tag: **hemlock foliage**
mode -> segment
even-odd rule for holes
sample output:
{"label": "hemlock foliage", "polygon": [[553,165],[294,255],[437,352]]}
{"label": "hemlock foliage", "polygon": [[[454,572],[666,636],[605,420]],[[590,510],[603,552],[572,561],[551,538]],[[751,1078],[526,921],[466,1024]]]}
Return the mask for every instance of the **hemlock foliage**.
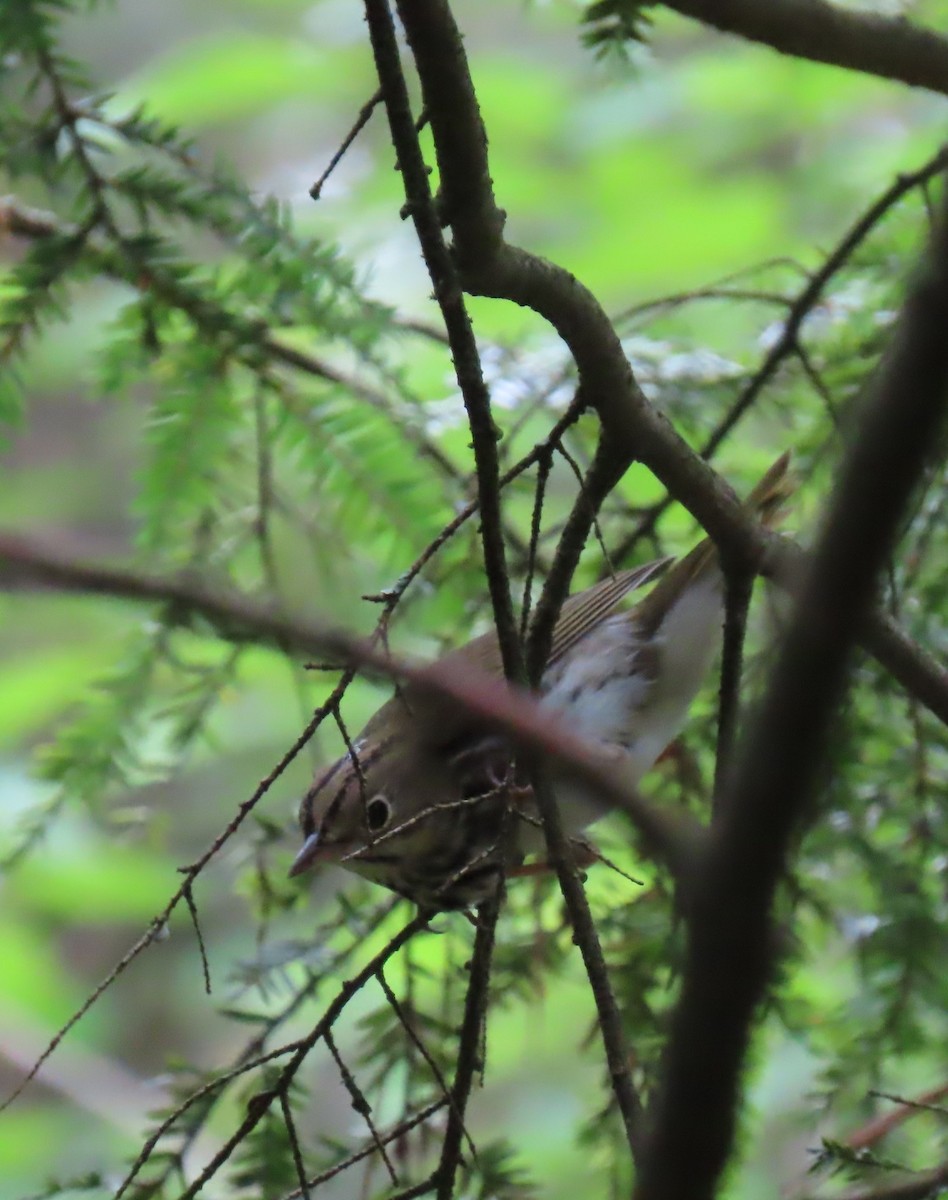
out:
{"label": "hemlock foliage", "polygon": [[[66,0],[10,0],[0,7],[0,225],[8,234],[0,278],[0,413],[15,486],[2,523],[26,533],[58,532],[80,558],[113,556],[153,576],[182,575],[368,632],[384,611],[394,645],[431,654],[485,627],[489,617],[474,516],[436,551],[394,605],[401,577],[473,496],[471,442],[434,317],[380,302],[366,254],[342,251],[327,231],[308,235],[286,203],[261,196],[175,124],[100,88],[71,46],[91,7]],[[176,866],[195,861],[284,752],[341,677],[215,633],[168,605],[129,609],[106,599],[3,598],[9,772],[20,815],[5,822],[2,855],[13,902],[5,941],[12,1029],[30,1014],[47,1040],[177,888]],[[865,657],[836,731],[819,821],[805,839],[783,899],[786,944],[779,981],[756,1039],[742,1139],[726,1195],[760,1195],[763,1178],[795,1195],[830,1194],[837,1180],[886,1181],[894,1169],[926,1170],[944,1158],[944,1108],[914,1112],[879,1143],[855,1150],[849,1136],[875,1115],[944,1082],[948,900],[943,832],[948,750],[944,728]],[[81,1046],[162,1082],[128,1128],[117,1096],[86,1107],[66,1085],[57,1097],[34,1091],[1,1114],[23,1153],[0,1165],[24,1196],[111,1196],[134,1163],[124,1196],[179,1197],[253,1108],[342,986],[411,918],[410,906],[350,877],[326,876],[309,895],[284,877],[296,840],[294,805],[312,766],[343,746],[331,712],[312,746],[240,828],[193,889],[215,990],[202,996],[198,948],[184,910],[50,1060]],[[856,398],[877,361],[927,225],[926,192],[920,185],[889,211],[830,279],[775,373],[750,393],[809,277],[784,256],[718,283],[698,274],[679,292],[634,289],[616,305],[616,326],[648,398],[741,489],[782,449],[791,447],[801,490],[789,523],[805,541],[835,473]],[[213,1195],[278,1198],[300,1187],[297,1151],[316,1195],[386,1195],[421,1179],[437,1160],[446,1113],[439,1078],[451,1081],[474,930],[457,914],[440,918],[370,980],[216,1175]],[[623,1130],[609,1100],[592,1003],[553,878],[512,881],[494,955],[482,1093],[475,1092],[457,1195],[506,1198],[567,1195],[581,1177],[599,1196],[629,1193]],[[596,842],[618,869],[592,867],[586,885],[634,1056],[634,1080],[648,1098],[676,994],[683,936],[666,879],[617,817],[597,829]],[[486,316],[482,344],[505,470],[542,443],[575,394],[574,370],[557,339]],[[943,654],[948,476],[926,479],[886,583],[884,604],[919,644]],[[535,546],[536,464],[504,488],[514,596],[549,558],[595,444],[597,421],[585,412],[540,459],[550,467]],[[692,545],[695,526],[637,466],[605,504],[600,532],[625,565]],[[705,816],[713,778],[715,683],[710,681],[675,752],[650,777],[651,794]],[[593,49],[653,36],[652,5],[599,4],[587,9],[585,40]],[[677,64],[656,60],[623,79],[627,102],[664,85],[714,92],[711,50]],[[33,458],[73,404],[100,447],[87,465],[69,445],[50,481]],[[759,688],[785,605],[760,590],[746,665],[748,703]],[[812,274],[861,208],[833,195],[834,232],[805,257]],[[598,127],[601,176],[622,169],[604,89]],[[500,150],[499,196],[515,222],[518,179],[528,208],[533,177],[516,175]],[[341,709],[354,734],[381,694],[358,680]],[[657,208],[673,200],[677,166],[636,180]],[[389,226],[398,226],[390,146],[375,142]],[[503,106],[504,69],[482,94],[487,115]],[[583,584],[603,568],[595,541],[579,567]],[[781,153],[747,128],[746,155]],[[895,174],[879,169],[862,209]],[[812,95],[813,113],[834,113],[832,96]],[[487,130],[502,148],[506,125]]]}

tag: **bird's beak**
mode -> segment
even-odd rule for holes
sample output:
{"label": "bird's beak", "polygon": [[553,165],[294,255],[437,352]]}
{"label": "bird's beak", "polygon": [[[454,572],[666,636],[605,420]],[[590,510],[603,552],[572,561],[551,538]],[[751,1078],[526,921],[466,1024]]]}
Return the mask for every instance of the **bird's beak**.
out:
{"label": "bird's beak", "polygon": [[319,832],[315,832],[306,838],[289,871],[289,877],[294,877],[308,870],[320,862],[330,861],[335,855],[332,847],[326,845],[320,837]]}

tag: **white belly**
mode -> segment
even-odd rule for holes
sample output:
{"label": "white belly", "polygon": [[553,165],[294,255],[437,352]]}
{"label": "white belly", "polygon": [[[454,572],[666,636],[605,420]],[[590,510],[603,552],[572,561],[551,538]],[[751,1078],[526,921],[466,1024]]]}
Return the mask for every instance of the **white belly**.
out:
{"label": "white belly", "polygon": [[[562,660],[549,668],[544,677],[542,704],[561,714],[573,732],[590,740],[620,747],[629,755],[632,782],[637,783],[678,734],[708,669],[719,640],[721,621],[720,577],[712,573],[688,587],[667,614],[649,647],[648,655],[640,655],[641,642],[631,614],[616,614],[586,635]],[[561,778],[555,782],[567,832],[575,834],[603,815],[607,808],[594,793],[575,781]]]}

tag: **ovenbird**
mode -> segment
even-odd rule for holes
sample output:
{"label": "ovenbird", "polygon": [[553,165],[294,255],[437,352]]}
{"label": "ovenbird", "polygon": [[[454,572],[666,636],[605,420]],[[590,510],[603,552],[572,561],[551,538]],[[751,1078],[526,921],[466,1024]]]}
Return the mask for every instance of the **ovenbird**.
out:
{"label": "ovenbird", "polygon": [[[509,871],[544,844],[526,783],[517,777],[511,748],[504,737],[465,714],[413,693],[404,687],[374,714],[348,753],[317,778],[300,805],[300,821],[305,841],[290,871],[294,876],[320,862],[336,862],[433,910],[467,907],[491,894],[500,871]],[[541,705],[560,715],[578,735],[627,755],[627,776],[633,785],[644,775],[678,733],[713,657],[723,618],[723,579],[713,543],[707,538],[680,560],[662,559],[617,574],[569,598],[563,606],[539,690]],[[566,832],[573,837],[605,812],[602,801],[552,766],[551,775]],[[748,498],[747,505],[769,524],[789,490],[786,454],[773,465]],[[490,632],[449,653],[446,660],[502,675],[497,636]],[[619,607],[624,595],[656,579],[658,583],[639,604],[625,611]]]}

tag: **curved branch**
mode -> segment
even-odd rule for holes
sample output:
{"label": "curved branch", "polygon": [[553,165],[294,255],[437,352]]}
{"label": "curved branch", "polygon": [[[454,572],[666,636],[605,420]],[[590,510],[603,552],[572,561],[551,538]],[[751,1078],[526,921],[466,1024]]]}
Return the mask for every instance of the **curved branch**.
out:
{"label": "curved branch", "polygon": [[[495,203],[489,169],[486,139],[462,43],[447,0],[400,0],[398,7],[417,65],[434,136],[440,174],[443,217],[453,226],[455,258],[466,290],[524,304],[548,319],[567,344],[577,365],[583,396],[598,412],[610,450],[620,462],[643,461],[676,499],[692,513],[732,562],[754,571],[777,565],[779,539],[762,531],[721,478],[688,447],[668,422],[650,406],[637,384],[612,324],[592,293],[566,270],[503,242],[503,212]],[[877,613],[867,621],[866,644],[898,682],[948,724],[948,673],[921,653],[907,653],[907,642],[893,637],[889,618]]]}
{"label": "curved branch", "polygon": [[819,0],[729,0],[662,0],[665,6],[724,32],[766,45],[785,55],[848,69],[948,95],[948,41],[932,30],[917,26],[904,18],[850,10]]}

